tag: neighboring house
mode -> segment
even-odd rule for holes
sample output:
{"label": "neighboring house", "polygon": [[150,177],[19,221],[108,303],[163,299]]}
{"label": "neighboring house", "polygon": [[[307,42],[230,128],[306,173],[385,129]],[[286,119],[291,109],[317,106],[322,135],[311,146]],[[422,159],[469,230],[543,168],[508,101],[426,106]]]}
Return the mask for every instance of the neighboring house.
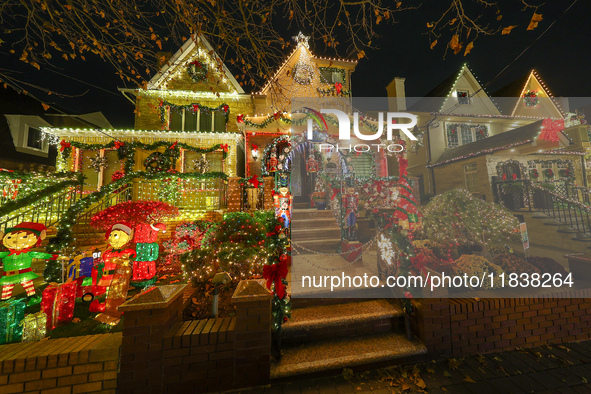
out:
{"label": "neighboring house", "polygon": [[41,127],[57,126],[64,127],[93,127],[110,128],[111,126],[107,119],[99,112],[79,115],[69,114],[54,114],[51,109],[46,111],[38,101],[25,94],[21,94],[10,88],[0,90],[0,106],[2,110],[0,117],[0,168],[11,170],[32,171],[47,171],[55,169],[57,150],[47,139],[43,138]]}
{"label": "neighboring house", "polygon": [[[481,198],[493,200],[493,183],[498,180],[529,179],[540,182],[554,182],[563,183],[570,179],[581,185],[587,181],[580,154],[574,153],[569,131],[563,131],[566,112],[549,91],[539,76],[533,71],[525,77],[500,90],[493,95],[489,95],[469,68],[465,64],[458,74],[449,77],[427,95],[408,108],[408,112],[416,114],[418,118],[416,133],[421,136],[423,146],[415,146],[417,154],[409,154],[409,173],[419,177],[423,194],[437,194],[462,186]],[[402,96],[403,92],[398,85],[398,89],[388,88],[390,97]]]}

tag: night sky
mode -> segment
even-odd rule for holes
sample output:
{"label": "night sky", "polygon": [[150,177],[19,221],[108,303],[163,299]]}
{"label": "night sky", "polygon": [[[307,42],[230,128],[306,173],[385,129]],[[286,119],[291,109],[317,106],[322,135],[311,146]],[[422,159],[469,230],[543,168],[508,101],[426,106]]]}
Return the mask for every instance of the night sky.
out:
{"label": "night sky", "polygon": [[[478,38],[471,53],[464,58],[463,51],[456,55],[449,51],[444,58],[445,43],[450,39],[442,38],[434,50],[429,49],[426,24],[440,14],[441,10],[428,4],[445,5],[447,1],[423,1],[421,8],[394,15],[399,23],[378,26],[380,38],[373,41],[380,49],[366,51],[366,57],[360,61],[353,75],[352,85],[354,96],[365,97],[386,96],[385,86],[396,76],[406,77],[406,94],[410,97],[420,97],[428,92],[451,74],[458,72],[465,61],[490,93],[522,76],[535,68],[556,96],[586,97],[591,96],[591,24],[588,19],[591,14],[591,0],[577,0],[568,12],[564,13],[574,0],[548,0],[538,11],[545,18],[534,31],[525,31],[533,10],[523,11],[518,0],[499,0],[516,5],[502,17],[501,26],[518,25],[509,35]],[[55,95],[47,96],[31,88],[27,89],[43,100],[53,103],[67,112],[79,113],[83,112],[102,111],[115,127],[133,127],[133,105],[118,92],[116,88],[125,86],[109,65],[98,60],[82,62],[64,62],[57,71],[66,77],[50,70],[38,71],[12,57],[0,53],[0,68],[23,71],[16,78],[29,83],[36,84],[77,97],[60,98]],[[318,45],[312,45],[312,51],[318,55],[334,56]],[[286,32],[286,38],[295,35],[299,29],[295,27]],[[508,65],[508,69],[495,80],[492,79]],[[545,29],[554,21],[554,25],[540,38]],[[529,46],[528,50],[516,61],[517,56]]]}

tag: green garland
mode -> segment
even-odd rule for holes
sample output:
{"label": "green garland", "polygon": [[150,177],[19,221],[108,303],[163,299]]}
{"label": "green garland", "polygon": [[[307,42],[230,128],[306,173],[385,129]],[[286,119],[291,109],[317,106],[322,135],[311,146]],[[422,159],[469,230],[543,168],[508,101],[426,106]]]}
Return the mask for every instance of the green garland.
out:
{"label": "green garland", "polygon": [[214,172],[202,174],[200,173],[178,173],[172,174],[167,172],[153,173],[138,171],[129,174],[103,187],[98,191],[94,192],[79,200],[68,209],[57,226],[57,236],[51,240],[47,250],[57,252],[71,244],[73,235],[72,229],[77,218],[87,209],[105,196],[112,193],[128,184],[135,178],[143,178],[149,180],[153,180],[171,178],[175,177],[181,179],[220,179],[227,180],[228,176],[224,173],[220,172]]}
{"label": "green garland", "polygon": [[[528,160],[528,167],[534,167],[538,164],[546,164],[550,163],[555,164],[559,167],[568,169],[568,174],[562,177],[568,182],[574,182],[576,178],[574,165],[572,161],[567,159],[549,159],[551,160],[543,159],[537,159],[533,160]],[[552,174],[553,174],[550,178],[554,177],[554,172],[552,169]],[[544,172],[545,176],[546,175],[547,168]]]}
{"label": "green garland", "polygon": [[12,171],[0,171],[0,181],[5,179],[26,181],[36,178],[45,178],[49,177],[53,179],[59,179],[66,178],[73,179],[78,177],[78,173],[74,172],[61,172],[48,174],[32,172]]}
{"label": "green garland", "polygon": [[276,112],[276,113],[269,115],[260,123],[256,123],[251,121],[247,119],[244,119],[244,123],[246,126],[253,127],[260,129],[263,128],[276,121],[281,121],[287,124],[291,124],[291,119],[285,117],[284,113],[282,113]]}
{"label": "green garland", "polygon": [[[227,146],[228,150],[231,147],[227,144],[218,144],[214,145],[210,148],[202,148],[189,145],[185,143],[177,142],[172,143],[165,141],[160,141],[148,144],[137,141],[125,142],[113,141],[103,144],[89,144],[73,141],[69,141],[70,146],[65,148],[62,152],[62,157],[68,157],[72,148],[73,147],[84,150],[117,149],[119,159],[126,159],[124,170],[125,174],[132,172],[135,161],[135,151],[138,147],[143,150],[153,151],[163,147],[167,147],[173,151],[173,156],[178,156],[180,152],[180,148],[191,152],[204,154],[213,152],[222,149],[222,145]],[[222,157],[225,160],[227,156],[227,150],[223,150]]]}
{"label": "green garland", "polygon": [[[327,88],[317,88],[318,93],[319,93],[324,96],[333,96],[333,95],[336,91],[335,85],[331,87]],[[338,94],[338,97],[347,97],[351,95],[351,90],[343,89],[342,88],[340,94]]]}
{"label": "green garland", "polygon": [[27,196],[14,201],[10,201],[0,206],[0,217],[10,214],[22,208],[35,203],[63,190],[67,189],[67,188],[80,186],[83,182],[84,176],[80,173],[81,177],[76,180],[68,180],[58,183],[37,191]]}
{"label": "green garland", "polygon": [[184,109],[186,111],[197,112],[197,110],[204,112],[206,114],[210,114],[221,111],[224,113],[225,121],[227,124],[229,117],[230,113],[230,109],[227,104],[223,103],[216,107],[210,107],[197,103],[193,103],[185,105],[177,105],[167,101],[161,100],[159,104],[160,116],[161,123],[164,125],[166,118],[166,107],[170,107],[170,110],[180,111]]}

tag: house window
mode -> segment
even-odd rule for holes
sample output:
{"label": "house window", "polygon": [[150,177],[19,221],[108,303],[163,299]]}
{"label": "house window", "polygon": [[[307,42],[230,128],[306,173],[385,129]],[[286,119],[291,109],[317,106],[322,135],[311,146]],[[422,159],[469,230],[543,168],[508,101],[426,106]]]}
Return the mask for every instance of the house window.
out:
{"label": "house window", "polygon": [[458,90],[456,93],[458,101],[458,104],[467,105],[471,104],[470,103],[470,96],[468,91],[462,90]]}
{"label": "house window", "polygon": [[42,137],[41,132],[39,129],[31,127],[28,128],[27,141],[27,147],[35,149],[42,150],[43,148],[43,143],[41,137]]}
{"label": "house window", "polygon": [[170,117],[169,130],[176,131],[200,131],[204,132],[211,131],[223,132],[226,131],[226,120],[224,114],[218,111],[214,111],[210,113],[206,113],[200,110],[196,111],[187,110],[183,109],[179,110],[174,110],[170,109]]}
{"label": "house window", "polygon": [[471,123],[467,124],[457,123],[446,123],[446,128],[448,147],[455,147],[483,139],[488,137],[489,133],[488,125],[473,124]]}
{"label": "house window", "polygon": [[373,155],[369,154],[362,154],[360,155],[354,155],[350,156],[351,160],[351,164],[353,167],[353,172],[355,175],[355,177],[369,177],[372,175],[372,171],[374,159]]}
{"label": "house window", "polygon": [[335,83],[345,83],[345,71],[346,70],[332,67],[319,67],[320,72],[321,76],[322,82],[334,84]]}
{"label": "house window", "polygon": [[477,164],[475,163],[464,165],[465,185],[469,192],[474,193],[478,192],[478,177]]}

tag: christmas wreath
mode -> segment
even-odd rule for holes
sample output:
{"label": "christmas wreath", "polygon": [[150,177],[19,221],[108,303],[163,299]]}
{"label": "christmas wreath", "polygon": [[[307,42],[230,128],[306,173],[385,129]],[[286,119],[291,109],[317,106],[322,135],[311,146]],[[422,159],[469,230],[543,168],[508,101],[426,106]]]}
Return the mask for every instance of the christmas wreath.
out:
{"label": "christmas wreath", "polygon": [[545,174],[546,178],[552,178],[554,177],[554,173],[552,169],[549,168],[544,171],[544,176]]}
{"label": "christmas wreath", "polygon": [[191,79],[195,82],[202,82],[206,80],[207,76],[207,66],[201,62],[197,60],[190,62],[187,66],[187,72]]}
{"label": "christmas wreath", "polygon": [[536,179],[539,178],[539,173],[537,169],[533,169],[531,170],[530,171],[530,178]]}
{"label": "christmas wreath", "polygon": [[537,107],[539,102],[538,95],[537,91],[534,90],[526,92],[523,97],[524,103],[526,107]]}
{"label": "christmas wreath", "polygon": [[560,177],[569,177],[571,174],[570,170],[568,169],[560,169],[559,172]]}
{"label": "christmas wreath", "polygon": [[168,170],[171,166],[171,161],[169,156],[164,153],[160,152],[154,152],[148,156],[144,162],[144,166],[147,172],[155,173]]}

